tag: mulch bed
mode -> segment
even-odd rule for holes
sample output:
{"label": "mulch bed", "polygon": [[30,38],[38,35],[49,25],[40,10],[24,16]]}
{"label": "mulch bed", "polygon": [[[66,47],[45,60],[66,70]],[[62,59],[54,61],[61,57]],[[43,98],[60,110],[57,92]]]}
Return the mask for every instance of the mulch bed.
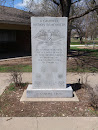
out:
{"label": "mulch bed", "polygon": [[0,97],[0,117],[72,117],[70,116],[79,117],[93,117],[98,116],[98,111],[95,111],[93,107],[90,106],[89,97],[89,95],[86,88],[85,90],[82,85],[82,88],[76,90],[76,95],[78,96],[79,100],[79,102],[55,102],[51,101],[47,102],[20,102],[20,98],[21,98],[23,93],[27,86],[23,87],[25,88],[17,88],[14,90],[9,90],[9,87],[7,87],[3,94]]}

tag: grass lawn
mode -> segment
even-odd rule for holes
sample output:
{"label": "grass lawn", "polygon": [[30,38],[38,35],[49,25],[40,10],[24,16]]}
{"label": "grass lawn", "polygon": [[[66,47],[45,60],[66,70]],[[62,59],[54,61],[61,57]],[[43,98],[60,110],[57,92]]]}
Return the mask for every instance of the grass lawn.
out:
{"label": "grass lawn", "polygon": [[91,48],[92,49],[88,48],[75,47],[74,46],[72,47],[73,46],[70,47],[71,51],[76,51],[87,52],[91,52],[90,55],[91,57],[93,53],[94,53],[98,54],[98,49],[93,49]]}
{"label": "grass lawn", "polygon": [[[80,42],[71,42],[71,45],[81,45]],[[85,43],[81,44],[84,45],[84,44]]]}
{"label": "grass lawn", "polygon": [[89,45],[93,45],[93,41],[96,46],[97,44],[98,46],[98,39],[97,37],[94,41],[92,40],[90,40],[88,41],[84,39],[82,44],[80,44],[80,40],[79,39],[75,39],[71,38],[71,45],[83,45],[88,44]]}
{"label": "grass lawn", "polygon": [[14,70],[18,70],[22,72],[32,72],[32,66],[30,65],[26,65],[21,64],[17,65],[1,65],[0,68],[0,72],[10,72]]}
{"label": "grass lawn", "polygon": [[98,49],[83,49],[76,47],[71,47],[71,51],[72,53],[69,57],[71,57],[71,59],[69,58],[67,64],[67,71],[70,72],[98,72]]}

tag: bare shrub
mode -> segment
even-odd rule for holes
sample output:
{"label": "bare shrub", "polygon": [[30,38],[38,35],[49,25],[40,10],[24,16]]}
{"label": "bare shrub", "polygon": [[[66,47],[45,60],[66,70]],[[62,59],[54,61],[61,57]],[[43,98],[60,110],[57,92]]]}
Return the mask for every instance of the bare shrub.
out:
{"label": "bare shrub", "polygon": [[90,85],[87,89],[89,94],[89,98],[90,106],[91,106],[95,109],[98,110],[98,90],[98,86],[96,86],[95,91],[97,91],[96,94],[93,89],[92,87],[91,89]]}
{"label": "bare shrub", "polygon": [[10,71],[11,82],[13,82],[16,88],[17,87],[21,87],[22,81],[22,74],[21,70],[19,66],[15,66],[11,68]]}
{"label": "bare shrub", "polygon": [[[79,78],[78,82],[86,86],[88,85],[88,80],[89,76],[93,75],[97,72],[97,68],[98,68],[96,64],[90,60],[92,59],[85,56],[89,54],[90,53],[86,52],[86,49],[84,52],[80,52],[82,53],[75,56],[77,57],[73,58],[74,59],[75,67],[72,69],[76,69],[76,71],[80,74],[80,78]],[[91,72],[89,75],[89,70]]]}

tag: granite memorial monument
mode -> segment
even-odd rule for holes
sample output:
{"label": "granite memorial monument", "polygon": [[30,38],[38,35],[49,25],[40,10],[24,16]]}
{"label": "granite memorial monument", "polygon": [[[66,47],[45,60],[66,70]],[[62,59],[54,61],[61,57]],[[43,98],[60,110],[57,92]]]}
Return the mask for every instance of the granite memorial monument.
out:
{"label": "granite memorial monument", "polygon": [[31,30],[32,50],[32,84],[29,84],[27,90],[27,98],[60,98],[73,97],[73,91],[71,87],[71,86],[66,85],[66,77],[67,51],[67,17],[32,17],[31,20]]}

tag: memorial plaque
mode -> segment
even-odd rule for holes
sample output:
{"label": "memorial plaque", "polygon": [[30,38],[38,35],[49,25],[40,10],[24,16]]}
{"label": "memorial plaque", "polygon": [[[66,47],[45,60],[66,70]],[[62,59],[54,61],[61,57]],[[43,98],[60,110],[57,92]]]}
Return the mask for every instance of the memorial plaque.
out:
{"label": "memorial plaque", "polygon": [[[27,96],[30,97],[62,97],[63,94],[64,96],[64,91],[62,91],[66,89],[66,71],[67,53],[67,18],[65,17],[32,17],[31,20],[31,29],[32,47],[32,86],[29,86],[28,88],[28,92]],[[30,91],[32,88],[32,92]]]}

